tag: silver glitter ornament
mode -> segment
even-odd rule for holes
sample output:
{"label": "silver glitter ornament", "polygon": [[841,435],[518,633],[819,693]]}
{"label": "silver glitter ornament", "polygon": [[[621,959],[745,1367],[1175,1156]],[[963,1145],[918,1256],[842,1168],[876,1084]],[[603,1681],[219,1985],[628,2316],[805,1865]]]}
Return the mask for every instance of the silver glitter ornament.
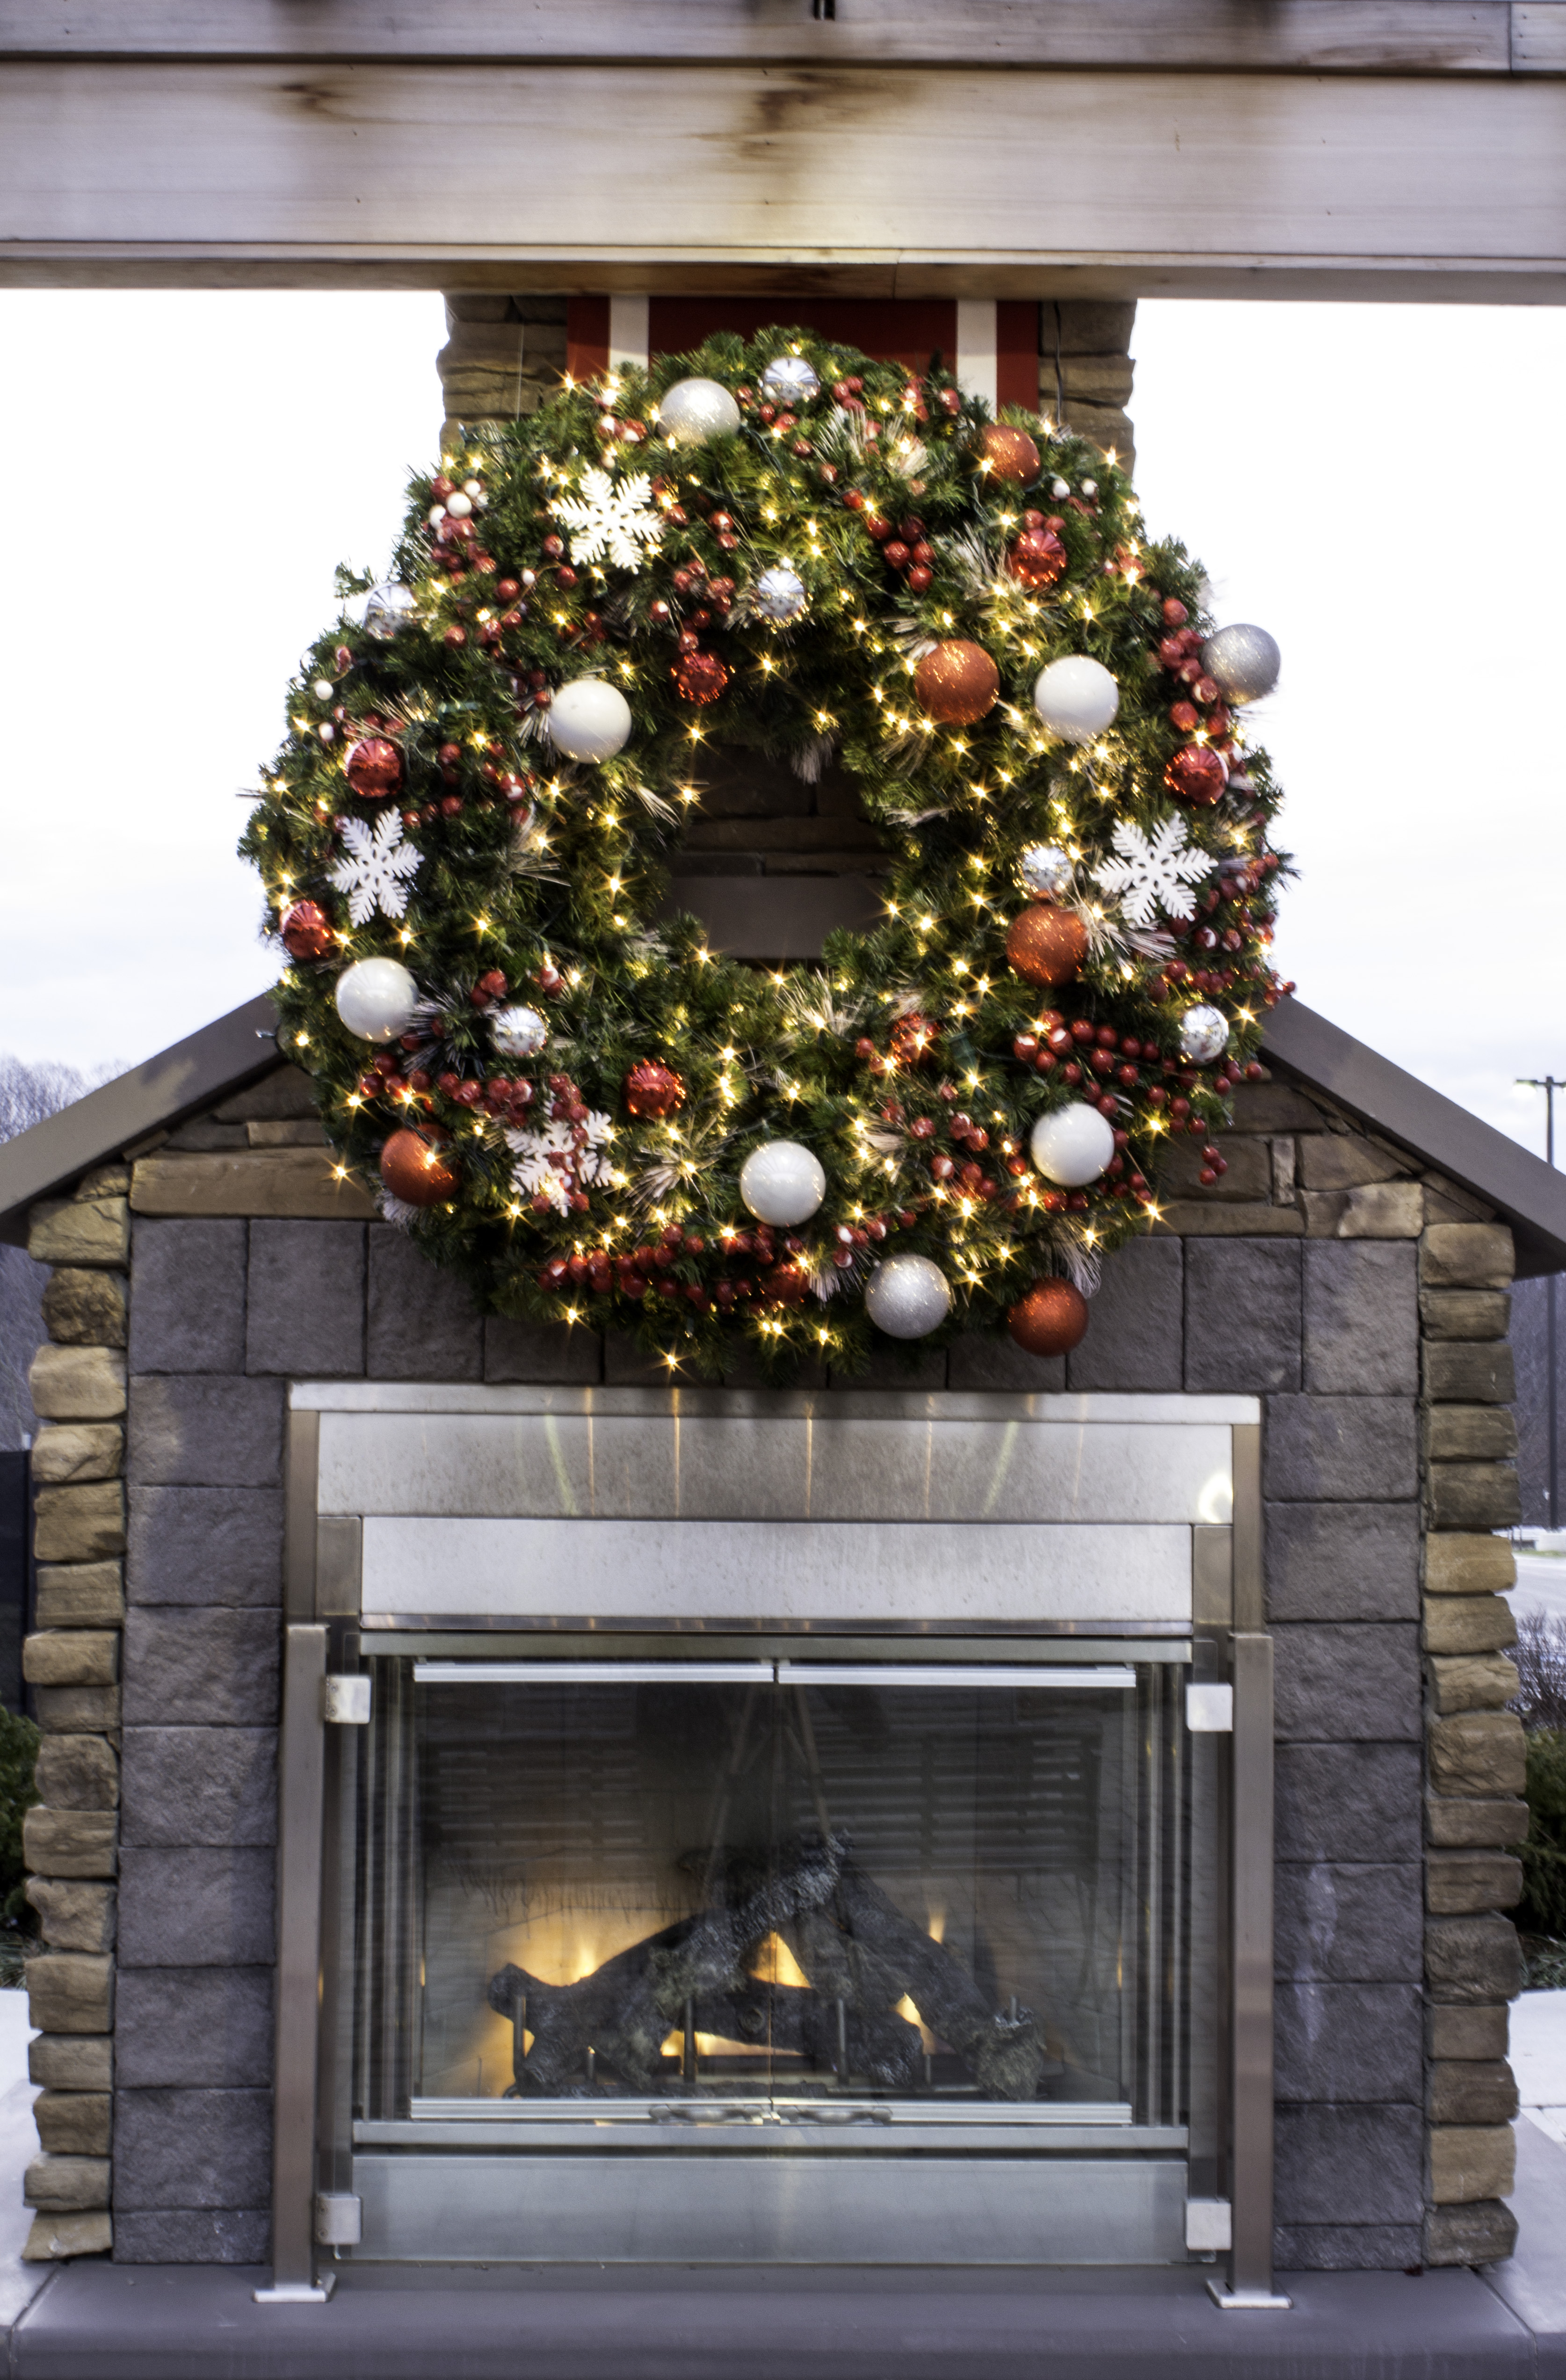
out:
{"label": "silver glitter ornament", "polygon": [[516,1005],[498,1011],[492,1017],[491,1026],[492,1042],[497,1054],[511,1061],[529,1059],[542,1051],[549,1038],[547,1023],[539,1012],[526,1005]]}
{"label": "silver glitter ornament", "polygon": [[798,406],[807,403],[819,393],[820,382],[812,366],[802,357],[788,355],[774,358],[766,368],[761,377],[761,390],[769,399],[781,405]]}
{"label": "silver glitter ornament", "polygon": [[1229,1023],[1220,1012],[1208,1004],[1197,1004],[1186,1011],[1181,1020],[1180,1041],[1183,1055],[1200,1065],[1217,1059],[1226,1048],[1230,1034]]}
{"label": "silver glitter ornament", "polygon": [[1218,630],[1202,647],[1202,664],[1227,702],[1240,706],[1261,698],[1273,690],[1280,675],[1281,657],[1278,644],[1266,630],[1250,624],[1236,624]]}
{"label": "silver glitter ornament", "polygon": [[1057,899],[1070,888],[1073,873],[1072,862],[1062,848],[1043,844],[1035,844],[1026,848],[1018,858],[1018,878],[1024,889],[1031,897]]}
{"label": "silver glitter ornament", "polygon": [[754,609],[762,618],[782,625],[799,617],[806,609],[807,599],[804,582],[797,573],[787,565],[778,565],[763,572],[756,582],[753,597]]}
{"label": "silver glitter ornament", "polygon": [[363,623],[367,634],[379,641],[389,642],[412,617],[416,609],[416,599],[408,588],[397,582],[382,582],[370,589],[364,601]]}
{"label": "silver glitter ornament", "polygon": [[876,1265],[865,1290],[865,1308],[873,1325],[890,1338],[912,1340],[927,1335],[945,1319],[952,1303],[952,1291],[945,1277],[934,1261],[917,1255],[899,1255]]}

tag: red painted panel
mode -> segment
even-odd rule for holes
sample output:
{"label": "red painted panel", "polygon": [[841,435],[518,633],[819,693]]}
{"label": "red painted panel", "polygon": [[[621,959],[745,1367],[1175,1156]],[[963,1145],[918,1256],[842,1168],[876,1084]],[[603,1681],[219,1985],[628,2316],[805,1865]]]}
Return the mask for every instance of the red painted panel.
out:
{"label": "red painted panel", "polygon": [[608,295],[586,294],[567,298],[567,346],[566,370],[574,380],[584,381],[607,370],[609,358],[610,302]]}
{"label": "red painted panel", "polygon": [[879,360],[898,361],[913,370],[924,371],[936,353],[952,368],[956,355],[956,301],[838,299],[782,295],[765,298],[651,297],[649,311],[649,346],[653,353],[682,353],[697,346],[715,332],[727,330],[748,339],[766,324],[798,324],[824,338],[857,347]]}
{"label": "red painted panel", "polygon": [[1016,406],[1037,412],[1039,407],[1039,308],[1037,301],[1000,301],[997,306],[997,406]]}

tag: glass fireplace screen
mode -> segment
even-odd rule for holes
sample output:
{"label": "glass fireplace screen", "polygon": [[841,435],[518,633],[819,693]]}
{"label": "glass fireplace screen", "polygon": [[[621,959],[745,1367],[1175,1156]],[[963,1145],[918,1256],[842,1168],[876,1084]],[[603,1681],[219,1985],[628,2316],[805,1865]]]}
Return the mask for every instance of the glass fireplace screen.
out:
{"label": "glass fireplace screen", "polygon": [[833,2106],[922,2102],[932,2116],[1093,2108],[1100,2120],[1163,2124],[1184,2121],[1184,1776],[1177,1665],[1080,1666],[782,1662],[433,1661],[376,1658],[371,1725],[360,1739],[353,2099],[358,2118],[402,2119],[481,2101],[600,2119],[700,2101],[783,2103],[830,2120]]}

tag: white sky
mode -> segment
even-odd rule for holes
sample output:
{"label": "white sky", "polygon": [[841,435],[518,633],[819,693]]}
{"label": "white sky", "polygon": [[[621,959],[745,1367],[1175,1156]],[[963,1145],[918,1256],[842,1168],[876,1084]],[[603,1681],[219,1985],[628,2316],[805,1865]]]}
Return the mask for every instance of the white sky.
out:
{"label": "white sky", "polygon": [[[1286,899],[1277,957],[1310,1005],[1528,1144],[1542,1148],[1542,1099],[1511,1078],[1566,1067],[1566,946],[1559,928],[1564,745],[1548,706],[1561,677],[1559,580],[1566,550],[1566,313],[1546,310],[1159,303],[1143,305],[1135,329],[1138,480],[1151,528],[1179,533],[1209,569],[1222,617],[1261,622],[1283,645],[1284,684],[1257,719],[1288,795],[1281,832],[1303,869]],[[90,1066],[147,1056],[266,985],[255,879],[233,856],[240,802],[279,739],[285,678],[329,611],[335,562],[382,563],[400,516],[405,472],[432,455],[441,411],[433,358],[444,328],[434,295],[0,292],[0,447],[11,489],[11,565],[0,588],[0,668],[10,730],[0,754],[0,1049]]]}

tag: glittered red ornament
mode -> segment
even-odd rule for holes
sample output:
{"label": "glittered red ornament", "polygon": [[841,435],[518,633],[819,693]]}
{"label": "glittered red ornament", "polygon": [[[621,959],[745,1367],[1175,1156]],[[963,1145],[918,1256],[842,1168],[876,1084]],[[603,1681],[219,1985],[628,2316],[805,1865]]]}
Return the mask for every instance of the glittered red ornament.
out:
{"label": "glittered red ornament", "polygon": [[762,1275],[758,1285],[762,1297],[766,1302],[795,1307],[804,1304],[809,1286],[808,1275],[800,1266],[783,1263]]}
{"label": "glittered red ornament", "polygon": [[1087,931],[1080,917],[1074,911],[1037,902],[1019,914],[1008,930],[1006,953],[1009,964],[1024,979],[1038,986],[1050,987],[1066,983],[1075,976],[1087,949]]}
{"label": "glittered red ornament", "polygon": [[931,1053],[939,1037],[938,1028],[931,1021],[916,1013],[898,1018],[891,1027],[889,1038],[892,1054],[898,1062],[904,1065],[916,1065]]}
{"label": "glittered red ornament", "polygon": [[1038,1280],[1008,1313],[1008,1328],[1013,1340],[1026,1351],[1039,1356],[1062,1355],[1076,1346],[1086,1334],[1089,1318],[1088,1303],[1072,1283],[1061,1277]]}
{"label": "glittered red ornament", "polygon": [[364,799],[380,799],[397,792],[403,781],[403,759],[395,745],[381,737],[365,737],[350,747],[345,760],[345,772],[351,789]]}
{"label": "glittered red ornament", "polygon": [[392,1195],[410,1206],[426,1207],[441,1204],[454,1196],[460,1184],[460,1172],[438,1142],[419,1132],[406,1127],[394,1133],[382,1146],[379,1168],[383,1184]]}
{"label": "glittered red ornament", "polygon": [[1040,468],[1040,454],[1035,441],[1023,430],[993,422],[984,428],[979,443],[980,455],[989,462],[992,477],[1021,485],[1029,483],[1038,477]]}
{"label": "glittered red ornament", "polygon": [[1065,572],[1068,559],[1063,544],[1053,533],[1044,528],[1026,529],[1014,542],[1008,552],[1007,565],[1010,575],[1030,588],[1052,586]]}
{"label": "glittered red ornament", "polygon": [[676,689],[681,698],[696,706],[705,706],[717,700],[723,693],[730,679],[726,666],[714,655],[693,650],[686,655],[671,668]]}
{"label": "glittered red ornament", "polygon": [[914,695],[929,718],[952,726],[975,723],[991,710],[999,697],[1000,680],[995,662],[982,647],[965,639],[943,639],[923,655],[916,665],[912,681]]}
{"label": "glittered red ornament", "polygon": [[1208,747],[1192,744],[1175,752],[1164,771],[1164,784],[1176,797],[1201,806],[1212,806],[1220,799],[1227,783],[1227,771],[1220,756]]}
{"label": "glittered red ornament", "polygon": [[280,933],[285,947],[293,957],[302,959],[319,958],[329,949],[333,941],[333,930],[323,911],[313,902],[302,901],[290,905],[281,919]]}
{"label": "glittered red ornament", "polygon": [[642,1060],[633,1066],[625,1078],[623,1092],[626,1107],[632,1115],[643,1119],[661,1119],[674,1112],[684,1102],[685,1087],[680,1076],[659,1061]]}

